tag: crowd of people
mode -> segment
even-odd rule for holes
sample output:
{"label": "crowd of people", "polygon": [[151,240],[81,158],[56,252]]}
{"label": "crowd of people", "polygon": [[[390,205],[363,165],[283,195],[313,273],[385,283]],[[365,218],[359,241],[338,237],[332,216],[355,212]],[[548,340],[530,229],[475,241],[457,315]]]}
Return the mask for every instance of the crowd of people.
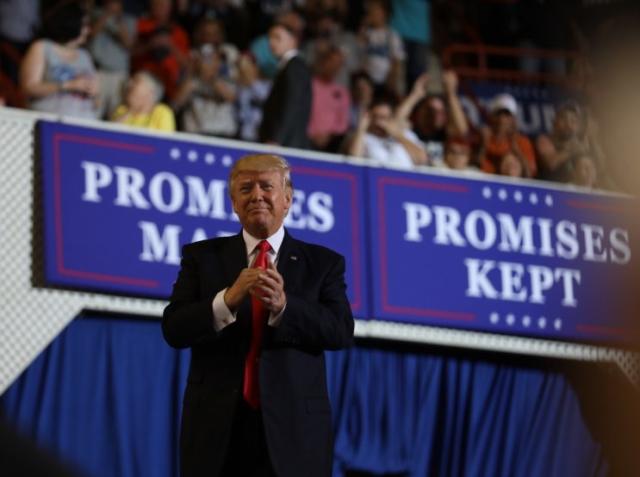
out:
{"label": "crowd of people", "polygon": [[348,2],[344,0],[270,1],[249,2],[225,0],[149,0],[143,3],[144,13],[132,14],[123,0],[81,1],[65,0],[49,1],[45,9],[39,0],[0,1],[0,17],[13,16],[10,29],[0,21],[0,40],[22,55],[18,66],[0,56],[3,77],[15,82],[17,95],[29,109],[83,118],[103,119],[130,125],[168,131],[180,131],[368,158],[382,165],[404,168],[427,166],[571,183],[585,187],[607,187],[602,168],[603,154],[592,115],[578,101],[568,101],[558,106],[551,132],[530,138],[518,130],[518,102],[509,94],[499,94],[487,105],[484,124],[471,124],[458,96],[459,79],[454,70],[445,69],[438,75],[425,73],[429,54],[429,2],[420,0]]}

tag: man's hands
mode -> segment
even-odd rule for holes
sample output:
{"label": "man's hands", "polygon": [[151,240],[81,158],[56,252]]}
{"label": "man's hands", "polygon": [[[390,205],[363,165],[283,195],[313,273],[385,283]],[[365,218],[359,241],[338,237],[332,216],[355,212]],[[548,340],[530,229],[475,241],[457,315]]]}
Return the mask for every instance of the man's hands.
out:
{"label": "man's hands", "polygon": [[243,300],[248,294],[253,296],[262,301],[264,305],[272,314],[276,315],[281,312],[286,303],[286,296],[284,290],[284,281],[273,263],[269,260],[268,268],[264,270],[257,268],[244,268],[232,286],[228,288],[224,296],[225,303],[230,310],[235,311]]}

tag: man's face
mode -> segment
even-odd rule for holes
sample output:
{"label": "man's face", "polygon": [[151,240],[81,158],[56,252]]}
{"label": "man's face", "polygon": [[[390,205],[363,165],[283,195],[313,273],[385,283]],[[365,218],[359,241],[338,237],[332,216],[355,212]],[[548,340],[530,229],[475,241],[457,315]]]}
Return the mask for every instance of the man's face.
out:
{"label": "man's face", "polygon": [[285,186],[282,172],[277,170],[271,171],[242,171],[238,173],[232,182],[231,198],[234,210],[238,216],[243,227],[254,237],[263,239],[268,237],[274,233],[280,228],[291,205],[292,198],[291,189]]}
{"label": "man's face", "polygon": [[269,44],[272,52],[276,58],[280,58],[288,51],[296,48],[296,41],[293,35],[282,26],[276,25],[269,30]]}
{"label": "man's face", "polygon": [[464,169],[468,167],[470,160],[470,153],[469,146],[455,143],[447,144],[447,148],[445,156],[445,161],[448,166],[453,169]]}
{"label": "man's face", "polygon": [[442,129],[446,126],[447,120],[447,116],[446,107],[444,102],[441,98],[433,97],[428,100],[427,105],[427,120],[429,124],[432,128],[437,130]]}
{"label": "man's face", "polygon": [[515,117],[509,111],[505,109],[501,109],[493,113],[492,117],[492,121],[495,133],[500,134],[510,134],[516,131],[515,121]]}
{"label": "man's face", "polygon": [[569,139],[578,135],[580,128],[580,118],[574,111],[566,110],[558,113],[554,122],[554,131],[561,139]]}
{"label": "man's face", "polygon": [[371,123],[368,131],[375,135],[382,137],[388,136],[386,129],[382,123],[389,122],[392,118],[393,112],[390,106],[386,104],[378,104],[371,109],[370,113]]}

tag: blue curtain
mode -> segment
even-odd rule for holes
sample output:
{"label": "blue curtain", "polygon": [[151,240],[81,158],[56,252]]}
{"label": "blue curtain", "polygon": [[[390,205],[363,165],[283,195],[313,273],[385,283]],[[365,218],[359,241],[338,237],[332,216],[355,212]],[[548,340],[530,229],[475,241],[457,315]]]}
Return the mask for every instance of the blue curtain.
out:
{"label": "blue curtain", "polygon": [[[584,418],[580,398],[564,372],[500,360],[421,348],[400,348],[362,343],[347,351],[327,353],[329,387],[334,411],[336,438],[334,475],[469,476],[605,476],[610,466],[606,455]],[[5,415],[26,434],[78,468],[81,474],[98,477],[178,476],[177,455],[180,405],[188,368],[189,352],[171,350],[163,341],[157,321],[94,316],[77,318],[37,359],[0,399]]]}

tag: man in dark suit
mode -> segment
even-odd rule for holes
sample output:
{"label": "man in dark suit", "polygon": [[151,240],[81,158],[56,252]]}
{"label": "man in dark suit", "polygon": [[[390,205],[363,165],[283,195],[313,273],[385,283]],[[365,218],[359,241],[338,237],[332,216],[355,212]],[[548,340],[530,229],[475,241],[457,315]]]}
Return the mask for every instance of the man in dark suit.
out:
{"label": "man in dark suit", "polygon": [[273,155],[250,155],[240,159],[231,170],[229,184],[232,203],[243,227],[239,235],[202,241],[184,246],[181,268],[161,324],[167,343],[178,348],[191,347],[192,359],[184,398],[181,440],[182,476],[231,476],[328,477],[332,472],[332,430],[323,350],[350,346],[353,335],[353,319],[346,294],[344,257],[326,248],[302,242],[290,237],[282,223],[293,201],[289,167],[284,159]]}
{"label": "man in dark suit", "polygon": [[307,132],[311,109],[312,92],[310,71],[304,60],[298,54],[297,46],[298,40],[296,32],[285,23],[276,23],[269,29],[269,42],[271,50],[279,61],[278,71],[269,95],[263,107],[263,118],[259,130],[259,138],[261,142],[276,144],[281,146],[301,148],[310,148],[310,143]]}

